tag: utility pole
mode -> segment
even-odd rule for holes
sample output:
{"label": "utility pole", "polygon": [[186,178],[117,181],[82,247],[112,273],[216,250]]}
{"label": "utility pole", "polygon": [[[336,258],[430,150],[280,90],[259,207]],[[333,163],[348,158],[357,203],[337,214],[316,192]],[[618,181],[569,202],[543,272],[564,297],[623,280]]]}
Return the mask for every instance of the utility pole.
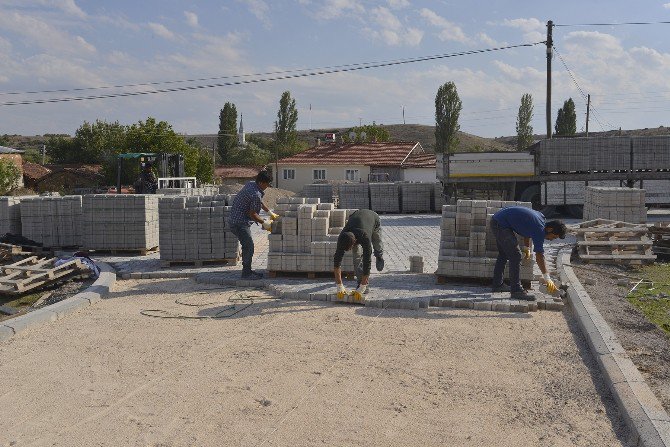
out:
{"label": "utility pole", "polygon": [[362,127],[362,118],[359,117],[359,127]]}
{"label": "utility pole", "polygon": [[46,149],[46,147],[43,143],[42,148],[42,165],[46,164],[45,163]]}
{"label": "utility pole", "polygon": [[405,119],[405,107],[403,104],[402,109],[402,114],[403,120],[403,124],[406,124]]}
{"label": "utility pole", "polygon": [[547,21],[547,38],[546,43],[547,65],[547,77],[546,100],[546,116],[547,138],[552,139],[551,120],[551,88],[552,84],[551,79],[551,66],[553,51],[552,52],[553,42],[552,34],[553,28],[553,21]]}
{"label": "utility pole", "polygon": [[590,106],[590,94],[588,94],[587,97],[587,102],[586,121],[586,137],[588,137],[589,133],[589,126]]}

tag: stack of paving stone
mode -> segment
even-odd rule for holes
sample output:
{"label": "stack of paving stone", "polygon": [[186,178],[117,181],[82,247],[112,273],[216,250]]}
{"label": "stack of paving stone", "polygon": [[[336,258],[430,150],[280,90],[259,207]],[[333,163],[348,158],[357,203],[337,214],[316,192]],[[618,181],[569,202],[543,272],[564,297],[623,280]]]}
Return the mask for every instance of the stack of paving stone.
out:
{"label": "stack of paving stone", "polygon": [[589,186],[586,191],[584,207],[584,220],[605,219],[625,222],[638,223],[646,223],[645,190],[629,188],[609,187],[593,187]]}
{"label": "stack of paving stone", "polygon": [[95,194],[83,196],[82,243],[85,248],[93,250],[101,250],[138,251],[143,254],[158,247],[159,242],[158,195]]}
{"label": "stack of paving stone", "polygon": [[369,183],[370,195],[370,209],[376,212],[387,213],[400,213],[399,185],[395,183]]}
{"label": "stack of paving stone", "polygon": [[[308,198],[291,197],[278,199],[275,211],[281,218],[273,223],[272,232],[269,236],[269,248],[267,270],[271,272],[302,272],[315,273],[332,272],[337,239],[348,218],[355,210],[349,209],[334,209],[333,203],[320,203],[319,198]],[[342,270],[348,272],[353,271],[353,258],[350,252],[345,255],[342,266]]]}
{"label": "stack of paving stone", "polygon": [[370,205],[369,188],[368,183],[351,183],[347,184],[342,184],[338,186],[339,204],[339,208],[344,209],[370,209]]}
{"label": "stack of paving stone", "polygon": [[23,199],[20,204],[21,214],[22,236],[41,244],[45,247],[55,248],[76,247],[81,245],[82,200],[82,196],[49,197],[31,197]]}
{"label": "stack of paving stone", "polygon": [[[440,252],[436,274],[440,277],[453,278],[466,278],[491,279],[498,253],[495,238],[489,229],[489,224],[493,214],[502,208],[510,206],[520,206],[531,207],[530,202],[517,202],[485,200],[458,200],[457,205],[444,205],[442,211]],[[522,282],[529,282],[534,279],[533,272],[533,263],[524,261],[521,266],[521,273],[520,278]],[[521,246],[524,241],[519,237]]]}
{"label": "stack of paving stone", "polygon": [[433,197],[433,206],[432,210],[436,212],[441,212],[443,207],[446,203],[446,199],[444,195],[443,186],[439,181],[434,184]]}
{"label": "stack of paving stone", "polygon": [[434,187],[432,183],[404,183],[400,183],[400,188],[402,203],[402,213],[423,212],[430,212],[432,207],[432,199],[434,191]]}
{"label": "stack of paving stone", "polygon": [[169,197],[161,198],[159,202],[160,240],[160,259],[165,262],[182,262],[223,261],[235,265],[238,259],[239,249],[239,242],[237,238],[230,230],[227,223],[227,218],[230,211],[229,200],[232,196],[222,195],[211,196]]}
{"label": "stack of paving stone", "polygon": [[156,191],[156,194],[161,195],[170,196],[174,195],[179,196],[211,196],[219,194],[219,187],[212,185],[205,185],[205,186],[194,188],[161,188]]}
{"label": "stack of paving stone", "polygon": [[15,235],[21,235],[22,228],[21,221],[20,204],[21,200],[27,197],[12,197],[4,196],[0,198],[0,236],[9,233]]}
{"label": "stack of paving stone", "polygon": [[410,272],[415,273],[423,273],[424,271],[424,266],[423,257],[421,256],[411,256],[409,257],[410,265]]}
{"label": "stack of paving stone", "polygon": [[335,203],[337,192],[333,185],[325,183],[323,184],[308,184],[304,186],[302,191],[301,196],[309,198],[319,198],[321,203]]}

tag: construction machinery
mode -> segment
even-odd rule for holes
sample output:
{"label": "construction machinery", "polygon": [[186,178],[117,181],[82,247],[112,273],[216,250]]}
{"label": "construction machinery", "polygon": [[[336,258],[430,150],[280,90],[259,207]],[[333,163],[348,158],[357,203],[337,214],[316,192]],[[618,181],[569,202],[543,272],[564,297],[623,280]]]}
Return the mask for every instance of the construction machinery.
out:
{"label": "construction machinery", "polygon": [[150,162],[156,170],[158,179],[159,187],[182,188],[196,187],[196,181],[194,177],[184,177],[184,158],[182,154],[152,153],[125,153],[118,155],[117,164],[117,193],[121,193],[121,187],[125,162],[131,160],[131,165],[136,162],[140,172],[145,162]]}

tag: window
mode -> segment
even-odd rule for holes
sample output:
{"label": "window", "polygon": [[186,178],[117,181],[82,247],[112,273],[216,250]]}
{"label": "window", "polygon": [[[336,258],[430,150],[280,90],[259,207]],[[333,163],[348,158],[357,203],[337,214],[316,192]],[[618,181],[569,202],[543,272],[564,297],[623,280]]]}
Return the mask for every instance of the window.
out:
{"label": "window", "polygon": [[313,172],[313,179],[316,180],[325,180],[326,178],[326,170],[324,169],[314,169]]}
{"label": "window", "polygon": [[357,169],[346,169],[345,172],[345,180],[356,181],[360,180],[359,170]]}
{"label": "window", "polygon": [[295,169],[283,169],[283,179],[286,180],[294,180],[295,178]]}

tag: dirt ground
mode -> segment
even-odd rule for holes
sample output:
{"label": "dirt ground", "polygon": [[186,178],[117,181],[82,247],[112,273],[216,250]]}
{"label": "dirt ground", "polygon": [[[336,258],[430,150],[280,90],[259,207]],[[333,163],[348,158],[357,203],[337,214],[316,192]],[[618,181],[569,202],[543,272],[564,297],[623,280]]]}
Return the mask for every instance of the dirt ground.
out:
{"label": "dirt ground", "polygon": [[[600,312],[613,330],[620,342],[666,410],[670,413],[670,340],[664,332],[646,319],[644,315],[626,300],[626,296],[634,284],[617,285],[618,279],[626,279],[612,275],[619,274],[636,276],[635,272],[623,267],[591,264],[585,265],[573,261],[574,270]],[[588,279],[592,280],[594,284],[589,284]]]}
{"label": "dirt ground", "polygon": [[394,311],[335,304],[271,299],[261,291],[246,291],[259,296],[251,307],[235,304],[240,312],[228,319],[211,320],[159,319],[140,315],[141,310],[161,310],[176,314],[198,315],[233,314],[226,301],[235,296],[229,289],[215,289],[186,280],[119,281],[111,297],[51,324],[35,328],[0,344],[0,422],[0,446],[303,446],[326,445],[369,446],[618,446],[627,433],[585,343],[569,313],[503,314],[465,310]]}

